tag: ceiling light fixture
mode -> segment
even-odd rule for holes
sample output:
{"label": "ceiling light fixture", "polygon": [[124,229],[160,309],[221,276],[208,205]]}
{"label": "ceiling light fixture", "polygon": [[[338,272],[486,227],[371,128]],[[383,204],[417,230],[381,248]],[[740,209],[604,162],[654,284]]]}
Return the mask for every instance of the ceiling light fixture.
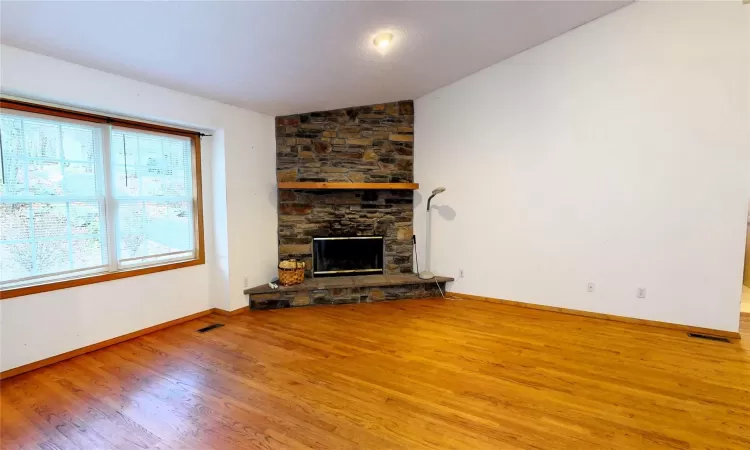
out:
{"label": "ceiling light fixture", "polygon": [[387,47],[391,44],[393,38],[393,34],[389,33],[381,33],[376,36],[373,40],[373,44],[378,48],[383,49]]}

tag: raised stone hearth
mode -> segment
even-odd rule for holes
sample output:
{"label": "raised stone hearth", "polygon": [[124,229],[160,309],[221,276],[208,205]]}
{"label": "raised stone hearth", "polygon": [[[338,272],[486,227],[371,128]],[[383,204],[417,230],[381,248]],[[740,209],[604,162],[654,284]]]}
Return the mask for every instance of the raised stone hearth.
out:
{"label": "raised stone hearth", "polygon": [[258,286],[244,291],[249,297],[250,309],[267,309],[324,304],[360,303],[400,299],[437,297],[441,295],[436,283],[440,283],[440,288],[445,292],[445,283],[454,279],[440,276],[430,280],[422,280],[413,274],[399,274],[397,275],[376,275],[324,278],[308,278],[301,284],[290,286],[281,286],[275,290],[265,285]]}

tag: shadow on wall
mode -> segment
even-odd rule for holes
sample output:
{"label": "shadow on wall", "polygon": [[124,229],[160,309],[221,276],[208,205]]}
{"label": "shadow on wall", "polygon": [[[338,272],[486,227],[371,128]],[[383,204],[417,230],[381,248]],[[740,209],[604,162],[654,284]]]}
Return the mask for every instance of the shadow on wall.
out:
{"label": "shadow on wall", "polygon": [[431,209],[437,210],[440,216],[445,219],[449,221],[454,220],[456,216],[456,212],[453,208],[448,205],[431,205]]}
{"label": "shadow on wall", "polygon": [[269,184],[268,194],[268,198],[269,204],[273,206],[275,209],[278,208],[278,192],[277,185],[275,184]]}
{"label": "shadow on wall", "polygon": [[[447,220],[451,221],[455,219],[456,215],[456,211],[451,207],[447,205],[437,205],[433,203],[430,208],[437,210],[441,217]],[[413,209],[417,211],[422,204],[423,200],[421,193],[417,190],[415,190],[413,200]]]}
{"label": "shadow on wall", "polygon": [[418,208],[422,203],[422,196],[418,190],[414,190],[413,202],[414,210],[417,210]]}

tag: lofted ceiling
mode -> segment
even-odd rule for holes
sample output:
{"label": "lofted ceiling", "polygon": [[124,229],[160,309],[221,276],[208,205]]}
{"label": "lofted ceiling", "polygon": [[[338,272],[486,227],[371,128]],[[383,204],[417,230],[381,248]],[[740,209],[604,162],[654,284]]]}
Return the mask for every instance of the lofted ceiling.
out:
{"label": "lofted ceiling", "polygon": [[[40,2],[3,0],[0,4],[0,37],[2,43],[124,76],[273,115],[281,115],[416,98],[617,9],[630,2],[620,1],[385,2],[208,2],[105,2]],[[394,43],[382,54],[372,45],[372,37],[381,30],[394,33]]]}

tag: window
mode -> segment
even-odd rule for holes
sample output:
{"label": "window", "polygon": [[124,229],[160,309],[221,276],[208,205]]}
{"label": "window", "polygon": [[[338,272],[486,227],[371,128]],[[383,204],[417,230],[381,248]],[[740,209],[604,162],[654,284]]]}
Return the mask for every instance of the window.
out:
{"label": "window", "polygon": [[0,113],[0,272],[0,297],[4,298],[203,263],[200,187],[199,140],[197,133],[102,117],[3,101]]}
{"label": "window", "polygon": [[193,199],[191,164],[191,140],[184,137],[161,136],[122,129],[113,129],[111,135],[111,172],[114,178],[113,205],[116,215],[115,233],[119,267],[122,268],[176,259],[195,259]]}

